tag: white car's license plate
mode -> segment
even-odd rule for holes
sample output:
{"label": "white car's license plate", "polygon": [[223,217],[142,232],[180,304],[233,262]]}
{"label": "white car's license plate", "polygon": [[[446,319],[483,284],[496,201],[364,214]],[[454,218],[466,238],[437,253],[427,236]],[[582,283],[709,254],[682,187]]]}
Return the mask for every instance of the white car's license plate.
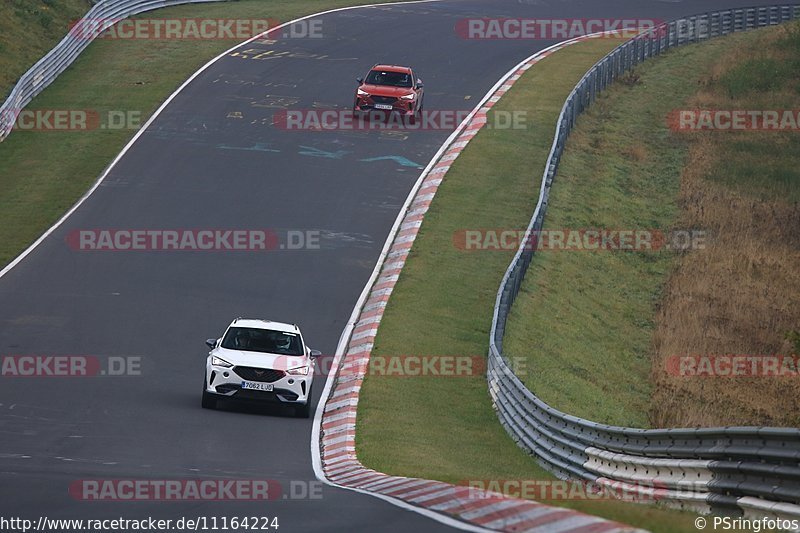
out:
{"label": "white car's license plate", "polygon": [[393,106],[392,105],[384,104],[375,104],[375,106],[373,106],[377,109],[386,110],[392,110],[393,108]]}
{"label": "white car's license plate", "polygon": [[242,381],[241,389],[246,390],[251,390],[266,391],[270,392],[273,391],[273,384],[269,383],[254,382],[246,381]]}

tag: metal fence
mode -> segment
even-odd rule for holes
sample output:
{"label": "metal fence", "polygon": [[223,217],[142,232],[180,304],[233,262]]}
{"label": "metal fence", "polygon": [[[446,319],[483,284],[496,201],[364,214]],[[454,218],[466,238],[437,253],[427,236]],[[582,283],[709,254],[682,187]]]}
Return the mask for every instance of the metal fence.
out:
{"label": "metal fence", "polygon": [[81,52],[86,49],[94,39],[89,35],[98,35],[113,25],[119,20],[144,12],[170,6],[189,3],[215,2],[228,0],[101,0],[92,7],[76,25],[81,31],[71,31],[49,52],[43,57],[21,77],[0,109],[0,143],[10,134],[20,112],[24,108],[74,62]]}
{"label": "metal fence", "polygon": [[579,115],[593,102],[597,94],[635,66],[674,47],[736,32],[777,24],[800,17],[800,4],[733,9],[689,17],[666,23],[621,45],[593,66],[569,95],[559,117],[555,137],[541,184],[539,199],[523,242],[506,272],[497,294],[490,340],[488,380],[490,392],[500,420],[517,443],[536,458],[539,463],[561,478],[575,478],[639,492],[651,489],[654,498],[699,511],[749,517],[800,518],[800,429],[756,427],[700,428],[643,430],[599,424],[560,412],[543,402],[516,377],[502,354],[502,342],[509,310],[515,299],[534,252],[525,245],[531,233],[541,230],[550,191],[566,141]]}

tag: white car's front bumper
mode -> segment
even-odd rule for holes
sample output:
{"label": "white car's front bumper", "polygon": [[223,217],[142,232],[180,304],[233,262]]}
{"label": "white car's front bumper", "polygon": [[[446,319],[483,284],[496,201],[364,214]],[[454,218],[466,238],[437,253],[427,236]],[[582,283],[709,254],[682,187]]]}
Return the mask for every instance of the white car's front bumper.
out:
{"label": "white car's front bumper", "polygon": [[[315,367],[310,368],[308,375],[291,375],[282,370],[277,370],[240,366],[228,368],[211,364],[209,357],[206,367],[206,392],[220,396],[238,399],[291,404],[306,404],[309,400]],[[272,391],[254,390],[243,388],[244,382],[255,384],[267,389],[271,385]]]}

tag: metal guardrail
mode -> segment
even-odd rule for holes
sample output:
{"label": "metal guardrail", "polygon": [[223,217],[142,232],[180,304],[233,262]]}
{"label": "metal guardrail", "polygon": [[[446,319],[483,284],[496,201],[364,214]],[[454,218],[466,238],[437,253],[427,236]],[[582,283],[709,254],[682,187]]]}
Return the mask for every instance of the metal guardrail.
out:
{"label": "metal guardrail", "polygon": [[574,478],[638,492],[651,488],[653,497],[675,506],[690,508],[697,511],[748,517],[800,518],[800,429],[759,427],[696,428],[644,430],[600,424],[563,413],[546,404],[527,388],[514,374],[502,354],[503,337],[509,310],[517,295],[534,252],[525,246],[532,232],[541,231],[550,192],[567,139],[579,115],[616,79],[643,61],[675,47],[731,33],[777,24],[800,17],[800,5],[775,6],[724,10],[671,21],[638,36],[615,49],[589,70],[567,98],[558,120],[557,129],[540,188],[540,196],[524,240],[504,276],[497,294],[490,339],[488,374],[489,389],[500,420],[519,446],[533,455],[540,464],[561,478]]}
{"label": "metal guardrail", "polygon": [[71,31],[49,52],[20,77],[9,96],[0,108],[0,142],[10,135],[19,112],[23,109],[73,63],[80,54],[95,39],[90,35],[98,35],[120,20],[140,13],[165,7],[188,3],[215,2],[229,0],[101,0],[94,5],[76,25],[83,31]]}

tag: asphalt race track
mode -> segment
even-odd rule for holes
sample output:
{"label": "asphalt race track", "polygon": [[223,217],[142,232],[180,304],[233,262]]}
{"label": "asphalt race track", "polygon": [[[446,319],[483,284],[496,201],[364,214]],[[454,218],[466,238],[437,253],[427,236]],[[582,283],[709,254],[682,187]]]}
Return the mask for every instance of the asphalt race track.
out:
{"label": "asphalt race track", "polygon": [[[89,355],[100,357],[141,357],[142,376],[57,379],[2,378],[0,389],[0,503],[2,514],[30,518],[101,518],[278,516],[281,531],[434,531],[447,526],[372,497],[325,486],[319,498],[279,499],[273,502],[85,502],[68,495],[69,484],[82,479],[140,479],[233,478],[278,480],[284,489],[315,480],[310,457],[311,420],[295,419],[287,412],[228,403],[216,412],[199,408],[207,338],[218,336],[237,315],[297,322],[312,347],[331,354],[410,188],[450,131],[417,131],[404,133],[284,131],[270,126],[273,113],[282,109],[349,109],[357,78],[378,61],[412,66],[426,84],[425,109],[468,110],[515,64],[553,41],[466,41],[454,34],[455,21],[468,17],[606,18],[669,18],[715,9],[769,2],[650,0],[451,0],[442,2],[363,8],[323,15],[323,37],[248,44],[214,64],[180,93],[114,168],[98,190],[36,250],[0,280],[0,354]],[[284,240],[287,229],[319,232],[321,248],[264,252],[92,252],[72,250],[65,240],[72,231],[91,229],[261,229],[274,228]],[[325,380],[318,375],[314,386],[317,399]]]}

